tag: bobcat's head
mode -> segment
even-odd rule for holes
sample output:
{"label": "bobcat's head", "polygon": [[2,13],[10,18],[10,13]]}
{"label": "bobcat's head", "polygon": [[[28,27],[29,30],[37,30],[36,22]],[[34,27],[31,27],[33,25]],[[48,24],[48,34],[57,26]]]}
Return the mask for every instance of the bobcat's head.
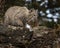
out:
{"label": "bobcat's head", "polygon": [[32,8],[29,12],[28,22],[32,27],[37,26],[38,22],[37,24],[38,20],[37,17],[38,19],[38,10],[33,9]]}

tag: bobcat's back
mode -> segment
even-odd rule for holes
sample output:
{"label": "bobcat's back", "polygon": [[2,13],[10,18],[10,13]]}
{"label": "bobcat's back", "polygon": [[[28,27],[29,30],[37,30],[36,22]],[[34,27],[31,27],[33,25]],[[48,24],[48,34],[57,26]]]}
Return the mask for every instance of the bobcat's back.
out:
{"label": "bobcat's back", "polygon": [[28,18],[29,12],[29,11],[26,7],[14,6],[12,7],[11,7],[6,11],[5,16],[5,22],[4,20],[5,24],[10,24],[15,25],[13,24],[19,25],[23,25],[22,20],[20,19],[24,18]]}

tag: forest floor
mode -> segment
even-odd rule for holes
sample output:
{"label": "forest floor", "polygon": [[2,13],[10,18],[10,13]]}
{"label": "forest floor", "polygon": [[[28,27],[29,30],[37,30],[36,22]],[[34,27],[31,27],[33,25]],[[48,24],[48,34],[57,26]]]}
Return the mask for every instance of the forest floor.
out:
{"label": "forest floor", "polygon": [[1,23],[0,26],[0,48],[60,48],[60,31],[56,31],[55,29],[48,28],[44,26],[39,26],[38,28],[36,27],[35,31],[31,32],[27,29],[21,30],[22,29],[18,29],[14,30],[10,28],[5,28]]}

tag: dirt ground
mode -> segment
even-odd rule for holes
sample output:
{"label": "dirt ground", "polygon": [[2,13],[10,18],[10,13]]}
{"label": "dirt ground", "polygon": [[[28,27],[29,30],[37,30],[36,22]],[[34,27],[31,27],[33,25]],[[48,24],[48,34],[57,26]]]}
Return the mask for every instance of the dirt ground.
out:
{"label": "dirt ground", "polygon": [[0,26],[0,48],[60,48],[60,31],[56,31],[54,30],[53,32],[53,29],[45,27],[46,26],[39,26],[39,27],[35,29],[36,30],[31,32],[27,29],[22,29],[24,30],[18,29],[14,30],[10,28],[5,28],[1,23]]}

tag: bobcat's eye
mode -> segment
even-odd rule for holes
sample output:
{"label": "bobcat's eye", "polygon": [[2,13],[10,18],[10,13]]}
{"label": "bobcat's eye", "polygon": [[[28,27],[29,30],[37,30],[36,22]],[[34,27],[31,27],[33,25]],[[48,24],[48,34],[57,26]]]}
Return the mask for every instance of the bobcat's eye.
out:
{"label": "bobcat's eye", "polygon": [[34,14],[34,16],[35,16],[35,15]]}
{"label": "bobcat's eye", "polygon": [[31,11],[32,13],[32,10]]}

